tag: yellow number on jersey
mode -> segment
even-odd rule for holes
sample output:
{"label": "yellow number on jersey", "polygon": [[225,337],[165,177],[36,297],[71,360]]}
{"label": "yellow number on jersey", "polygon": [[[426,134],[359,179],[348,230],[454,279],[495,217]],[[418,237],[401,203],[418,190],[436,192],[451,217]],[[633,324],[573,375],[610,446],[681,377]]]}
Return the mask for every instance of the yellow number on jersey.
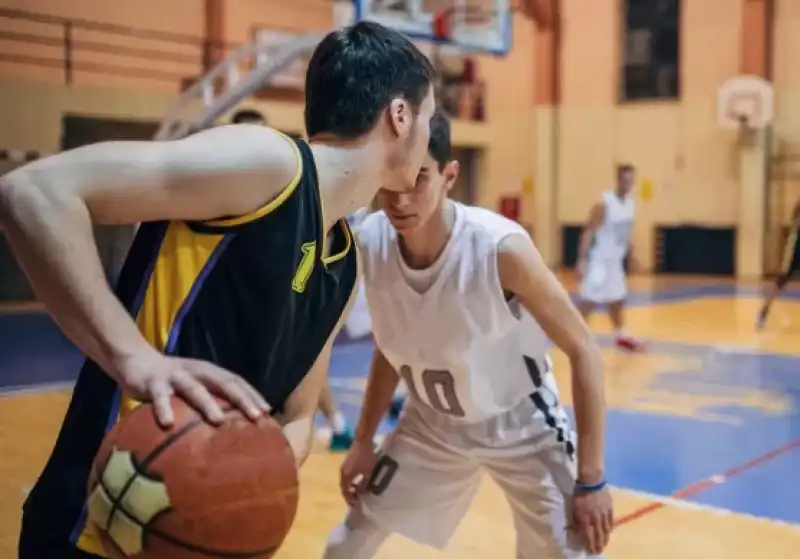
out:
{"label": "yellow number on jersey", "polygon": [[292,281],[292,289],[296,292],[303,293],[314,268],[316,253],[316,241],[311,241],[301,245],[301,250],[303,254]]}

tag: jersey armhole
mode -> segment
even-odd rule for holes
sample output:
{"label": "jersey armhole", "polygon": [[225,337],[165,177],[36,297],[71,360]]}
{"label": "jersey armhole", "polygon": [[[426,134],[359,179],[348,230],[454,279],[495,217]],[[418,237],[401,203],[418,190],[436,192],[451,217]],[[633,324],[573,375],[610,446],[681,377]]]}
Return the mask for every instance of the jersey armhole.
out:
{"label": "jersey armhole", "polygon": [[240,216],[227,217],[204,221],[194,221],[186,223],[194,232],[218,234],[235,230],[260,220],[274,212],[279,208],[290,198],[302,181],[303,169],[303,159],[299,148],[294,140],[281,132],[276,130],[292,147],[296,160],[296,168],[294,176],[284,188],[274,197],[259,208],[247,214]]}
{"label": "jersey armhole", "polygon": [[512,319],[515,323],[520,320],[519,311],[515,312],[515,306],[521,305],[517,294],[504,288],[500,274],[499,256],[501,244],[508,238],[515,235],[525,238],[529,243],[534,243],[525,230],[520,227],[520,231],[509,231],[498,238],[495,243],[495,250],[494,254],[495,262],[495,268],[494,287],[504,303],[506,317]]}

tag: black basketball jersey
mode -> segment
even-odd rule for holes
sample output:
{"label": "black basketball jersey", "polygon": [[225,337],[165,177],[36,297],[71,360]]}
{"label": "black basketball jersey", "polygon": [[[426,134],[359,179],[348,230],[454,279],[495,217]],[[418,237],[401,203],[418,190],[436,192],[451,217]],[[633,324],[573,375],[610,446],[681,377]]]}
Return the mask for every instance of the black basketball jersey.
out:
{"label": "black basketball jersey", "polygon": [[[304,141],[288,139],[296,149],[298,166],[295,178],[275,199],[248,216],[199,223],[173,222],[146,223],[140,227],[120,276],[116,292],[150,343],[166,354],[209,360],[242,376],[258,389],[277,412],[281,411],[287,399],[309,371],[341,317],[358,277],[354,242],[345,219],[337,223],[329,240],[329,255],[324,255],[325,237],[323,210],[314,161],[309,147]],[[102,550],[83,516],[90,466],[106,432],[126,409],[137,404],[123,398],[116,383],[89,359],[81,370],[57,443],[45,469],[26,503],[26,515],[42,519],[41,526],[55,539],[70,539],[85,551],[102,555]]]}

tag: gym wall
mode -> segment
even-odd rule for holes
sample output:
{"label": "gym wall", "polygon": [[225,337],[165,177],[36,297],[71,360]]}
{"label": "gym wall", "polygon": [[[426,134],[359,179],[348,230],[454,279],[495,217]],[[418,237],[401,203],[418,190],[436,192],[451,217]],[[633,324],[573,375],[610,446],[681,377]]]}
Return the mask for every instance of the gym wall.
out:
{"label": "gym wall", "polygon": [[[652,200],[640,199],[634,238],[644,267],[655,268],[657,228],[687,223],[734,229],[743,220],[736,134],[717,129],[715,104],[717,87],[727,78],[741,73],[742,39],[747,27],[740,0],[682,1],[680,22],[680,98],[667,100],[619,102],[624,0],[562,0],[560,107],[540,95],[546,70],[542,62],[545,33],[526,17],[514,15],[514,48],[506,58],[480,57],[477,72],[487,84],[487,122],[455,122],[454,143],[479,150],[477,202],[496,209],[501,196],[521,193],[523,183],[532,181],[534,192],[522,195],[523,219],[534,224],[536,238],[550,264],[557,264],[561,258],[562,226],[581,223],[601,191],[613,185],[615,164],[621,160],[637,165],[640,180],[652,182]],[[48,154],[61,145],[63,114],[150,120],[162,117],[180,89],[178,81],[118,76],[74,70],[72,87],[65,87],[62,68],[0,62],[0,148],[37,150]],[[70,0],[6,0],[5,7],[201,38],[206,31],[204,0]],[[255,28],[266,26],[294,31],[324,31],[334,25],[331,0],[221,0],[216,33],[226,41],[240,44],[250,39]],[[792,66],[792,54],[800,51],[800,4],[795,0],[775,0],[776,28],[772,44],[777,104],[773,138],[780,153],[800,153],[800,74]],[[123,47],[166,51],[163,62],[141,62],[142,67],[190,79],[202,72],[198,43],[134,38],[117,33],[75,32],[74,41],[94,41]],[[296,103],[270,101],[255,103],[278,129],[301,132],[302,108]],[[776,197],[772,210],[784,222],[791,201],[800,197],[800,187],[790,174],[773,180]],[[4,51],[60,59],[62,47],[3,42]],[[57,26],[0,19],[0,29],[62,37]],[[111,53],[80,53],[80,63],[115,64],[120,59]]]}

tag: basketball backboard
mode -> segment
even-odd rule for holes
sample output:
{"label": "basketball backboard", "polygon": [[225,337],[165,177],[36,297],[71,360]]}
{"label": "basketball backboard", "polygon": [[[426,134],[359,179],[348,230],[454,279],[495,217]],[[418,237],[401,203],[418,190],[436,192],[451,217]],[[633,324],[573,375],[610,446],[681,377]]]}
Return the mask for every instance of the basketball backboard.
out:
{"label": "basketball backboard", "polygon": [[355,21],[369,20],[374,21],[396,30],[413,39],[457,46],[461,51],[467,53],[474,52],[504,55],[510,50],[512,39],[512,19],[509,0],[355,0]]}

